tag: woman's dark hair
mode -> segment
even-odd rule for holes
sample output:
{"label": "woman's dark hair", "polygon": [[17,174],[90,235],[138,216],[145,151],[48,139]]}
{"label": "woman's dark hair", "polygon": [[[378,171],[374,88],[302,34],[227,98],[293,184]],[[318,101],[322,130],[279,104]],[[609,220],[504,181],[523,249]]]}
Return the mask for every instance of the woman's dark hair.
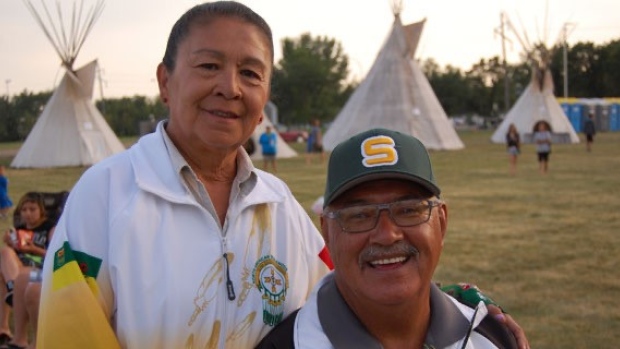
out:
{"label": "woman's dark hair", "polygon": [[223,17],[236,18],[240,19],[255,26],[263,32],[268,40],[271,56],[271,62],[273,66],[274,53],[274,49],[272,33],[269,26],[263,18],[248,7],[240,3],[233,1],[217,1],[200,4],[195,6],[183,14],[177,21],[172,28],[168,40],[165,53],[162,62],[170,72],[175,69],[175,61],[179,44],[185,39],[189,32],[191,25],[197,22],[205,24],[210,22],[211,20]]}

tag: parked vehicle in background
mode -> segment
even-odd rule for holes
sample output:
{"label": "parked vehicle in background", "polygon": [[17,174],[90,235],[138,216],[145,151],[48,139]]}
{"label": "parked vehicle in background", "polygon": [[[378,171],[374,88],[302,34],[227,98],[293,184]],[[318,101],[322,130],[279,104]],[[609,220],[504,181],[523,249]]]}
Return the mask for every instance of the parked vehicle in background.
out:
{"label": "parked vehicle in background", "polygon": [[287,130],[285,131],[280,131],[279,134],[282,139],[287,142],[294,142],[301,143],[305,142],[309,134],[305,131],[295,130]]}

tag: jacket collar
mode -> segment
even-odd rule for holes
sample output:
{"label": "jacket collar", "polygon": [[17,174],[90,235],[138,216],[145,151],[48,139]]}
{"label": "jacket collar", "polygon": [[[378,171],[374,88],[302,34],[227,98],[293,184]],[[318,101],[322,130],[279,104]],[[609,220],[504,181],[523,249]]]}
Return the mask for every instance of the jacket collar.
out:
{"label": "jacket collar", "polygon": [[[141,137],[136,145],[130,149],[130,157],[137,184],[142,190],[152,193],[172,202],[183,203],[194,203],[195,201],[183,182],[180,172],[175,167],[164,142],[164,120],[158,124],[155,132]],[[237,155],[248,164],[252,176],[256,176],[256,184],[249,191],[242,191],[242,202],[249,205],[271,202],[279,202],[284,200],[284,196],[261,177],[266,175],[253,167],[250,157],[245,153]]]}
{"label": "jacket collar", "polygon": [[[368,332],[345,302],[338,290],[332,273],[318,291],[317,300],[318,316],[325,333],[335,348],[382,348],[381,344]],[[430,325],[425,340],[426,344],[436,348],[445,348],[457,342],[467,335],[469,328],[469,322],[453,302],[435,285],[431,283],[431,291],[430,295],[431,313]]]}

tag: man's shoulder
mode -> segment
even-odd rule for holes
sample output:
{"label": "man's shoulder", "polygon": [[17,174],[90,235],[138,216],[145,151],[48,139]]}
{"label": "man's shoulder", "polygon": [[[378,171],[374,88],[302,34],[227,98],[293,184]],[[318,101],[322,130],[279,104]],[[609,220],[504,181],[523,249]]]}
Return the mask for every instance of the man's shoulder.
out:
{"label": "man's shoulder", "polygon": [[258,349],[294,349],[294,326],[299,309],[296,310],[288,316],[268,333],[255,348]]}
{"label": "man's shoulder", "polygon": [[516,340],[514,336],[506,326],[498,321],[494,317],[487,315],[476,328],[475,331],[480,334],[495,345],[497,348],[508,349],[516,349],[518,348]]}

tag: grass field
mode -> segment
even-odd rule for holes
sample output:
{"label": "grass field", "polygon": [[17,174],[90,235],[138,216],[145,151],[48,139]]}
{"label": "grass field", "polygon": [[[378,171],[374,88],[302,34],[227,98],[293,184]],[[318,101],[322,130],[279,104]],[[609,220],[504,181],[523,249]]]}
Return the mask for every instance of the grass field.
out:
{"label": "grass field", "polygon": [[[489,143],[491,132],[470,131],[459,134],[467,147],[462,151],[431,152],[437,178],[449,207],[449,227],[442,259],[436,274],[436,281],[447,283],[466,281],[476,283],[518,320],[525,329],[533,348],[613,348],[620,339],[620,133],[598,133],[591,153],[585,152],[585,145],[554,145],[550,161],[550,172],[546,175],[539,175],[533,145],[523,146],[517,176],[509,175],[508,161],[504,146]],[[287,182],[302,205],[308,209],[324,189],[326,165],[315,162],[307,167],[301,157],[279,161],[278,175]],[[68,168],[43,170],[8,170],[10,193],[15,201],[28,190],[54,191],[70,189],[84,169]],[[16,144],[0,144],[0,152],[16,148]],[[10,164],[10,156],[0,156],[0,163]],[[0,228],[6,228],[10,222],[1,221]],[[293,144],[300,152],[303,145]]]}

